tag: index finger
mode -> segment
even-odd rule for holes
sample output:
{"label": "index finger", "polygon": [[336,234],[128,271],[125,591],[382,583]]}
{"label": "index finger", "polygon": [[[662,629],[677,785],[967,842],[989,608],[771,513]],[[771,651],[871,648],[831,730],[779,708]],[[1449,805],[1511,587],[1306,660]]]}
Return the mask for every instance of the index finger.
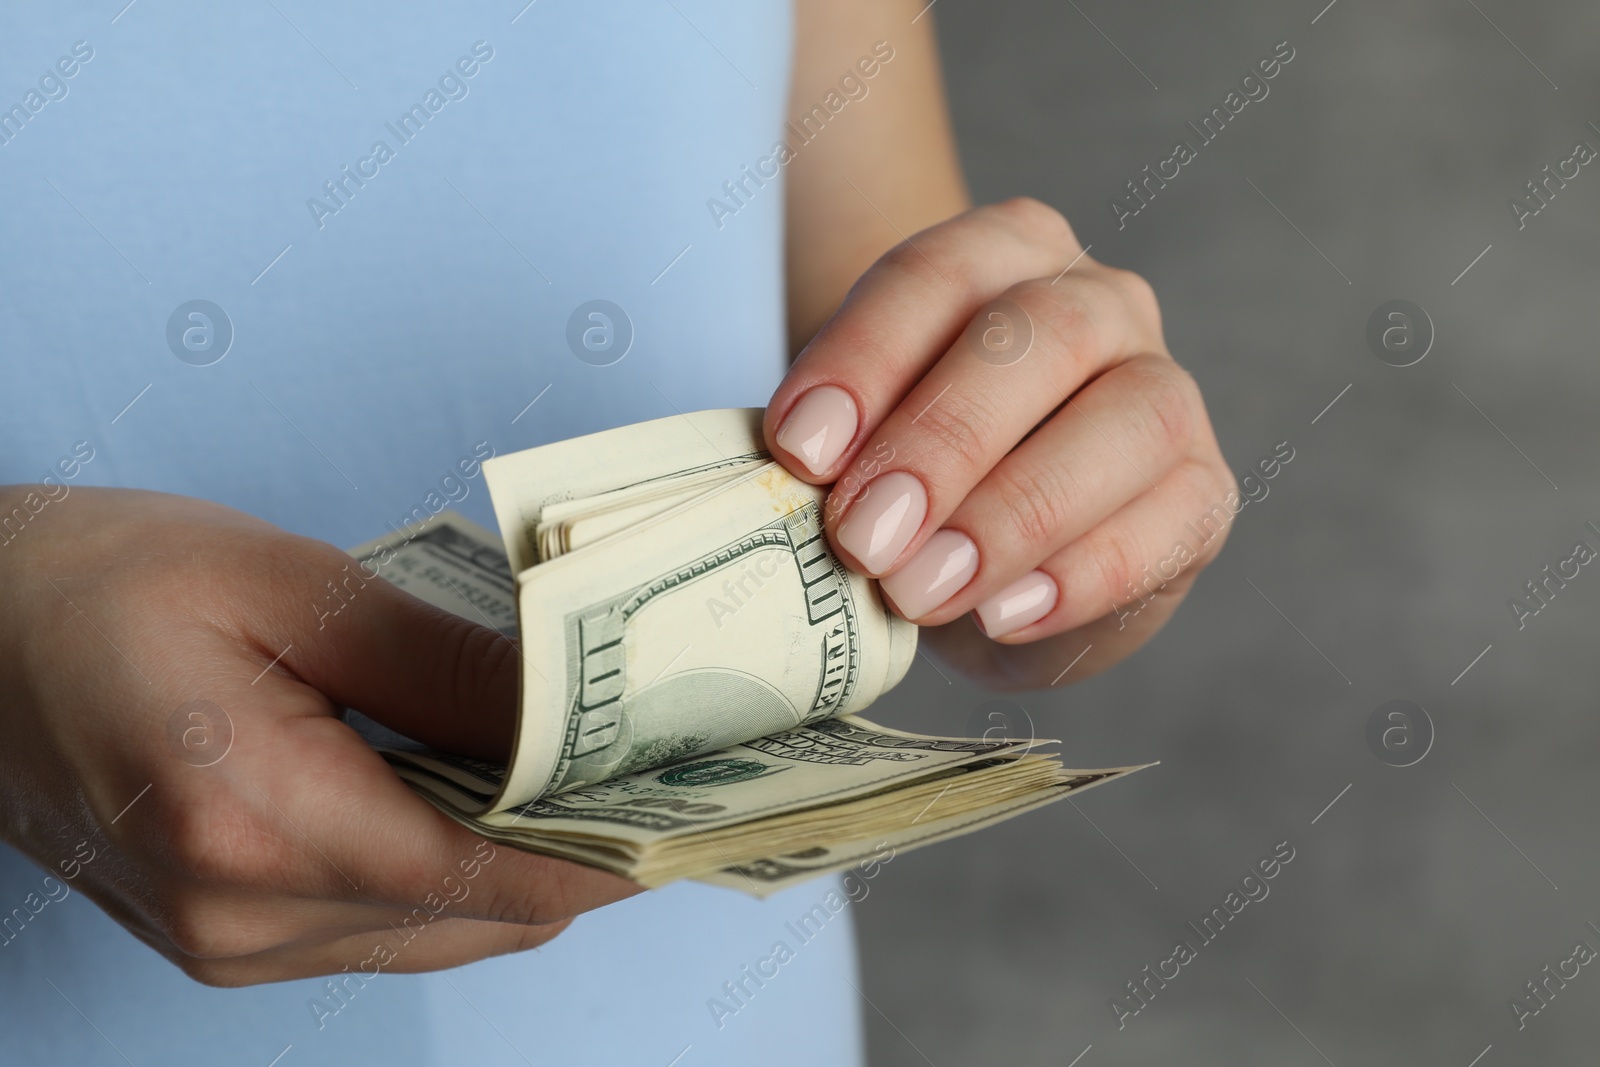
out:
{"label": "index finger", "polygon": [[794,475],[816,485],[835,481],[845,472],[873,430],[888,416],[933,363],[952,345],[980,307],[1023,279],[1054,275],[1082,251],[1062,215],[1035,200],[1020,198],[972,210],[917,234],[881,257],[856,283],[837,312],[806,347],[769,402],[762,428],[770,451]]}

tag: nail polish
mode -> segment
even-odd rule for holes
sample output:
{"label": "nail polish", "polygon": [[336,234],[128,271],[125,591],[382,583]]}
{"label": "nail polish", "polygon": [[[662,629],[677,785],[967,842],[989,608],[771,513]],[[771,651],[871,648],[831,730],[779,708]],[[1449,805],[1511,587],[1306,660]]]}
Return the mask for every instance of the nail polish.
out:
{"label": "nail polish", "polygon": [[918,531],[926,515],[928,500],[926,491],[918,478],[906,471],[895,471],[880,476],[869,484],[847,513],[836,534],[839,544],[854,556],[869,574],[876,576],[889,568]]}
{"label": "nail polish", "polygon": [[934,611],[969,582],[978,569],[979,555],[976,545],[968,535],[957,530],[945,529],[937,532],[898,570],[882,579],[880,584],[899,610],[909,619],[917,619]]}
{"label": "nail polish", "polygon": [[842,454],[853,438],[860,421],[854,400],[848,392],[836,386],[822,385],[808,390],[792,408],[777,432],[776,442],[802,463],[813,476],[824,476]]}
{"label": "nail polish", "polygon": [[1042,571],[1036,569],[1004,588],[975,608],[978,624],[988,637],[997,638],[1018,631],[1044,617],[1055,607],[1059,593],[1055,581]]}

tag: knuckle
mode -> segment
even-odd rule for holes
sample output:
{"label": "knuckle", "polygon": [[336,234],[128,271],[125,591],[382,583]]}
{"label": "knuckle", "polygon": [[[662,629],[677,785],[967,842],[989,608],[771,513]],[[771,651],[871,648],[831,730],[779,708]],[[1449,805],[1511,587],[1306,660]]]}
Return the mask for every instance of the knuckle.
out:
{"label": "knuckle", "polygon": [[193,961],[214,961],[249,955],[276,947],[282,940],[260,923],[250,921],[235,908],[210,896],[194,892],[177,895],[170,910],[161,920],[160,927],[169,944],[183,959]]}
{"label": "knuckle", "polygon": [[251,984],[237,969],[218,965],[217,961],[181,956],[173,961],[180,971],[192,980],[208,987],[221,989],[242,987]]}
{"label": "knuckle", "polygon": [[915,429],[926,441],[925,455],[943,454],[944,458],[937,463],[941,467],[971,472],[983,469],[990,454],[989,444],[994,438],[997,427],[995,416],[967,397],[955,398],[953,393],[924,411],[916,422]]}
{"label": "knuckle", "polygon": [[1106,268],[1108,275],[1139,311],[1159,318],[1159,300],[1152,285],[1141,275],[1135,272],[1118,268]]}
{"label": "knuckle", "polygon": [[1074,232],[1065,216],[1055,208],[1035,198],[1027,196],[1017,196],[998,203],[993,207],[1008,217],[1020,232],[1030,240],[1054,248],[1076,248],[1078,243]]}
{"label": "knuckle", "polygon": [[586,909],[573,877],[574,865],[530,855],[529,860],[535,864],[536,877],[498,883],[488,891],[481,905],[483,918],[493,922],[521,925],[544,929],[559,924],[564,924]]}
{"label": "knuckle", "polygon": [[516,953],[541,947],[565,931],[572,922],[572,918],[564,918],[547,924],[528,926],[514,932],[509,942],[498,948],[493,954],[498,955]]}
{"label": "knuckle", "polygon": [[913,275],[919,277],[928,271],[928,265],[908,240],[902,240],[883,253],[878,260],[879,266],[893,272]]}
{"label": "knuckle", "polygon": [[1085,555],[1097,574],[1103,590],[1112,603],[1120,605],[1137,598],[1135,580],[1143,571],[1145,564],[1139,558],[1131,540],[1115,536],[1102,528],[1085,536]]}
{"label": "knuckle", "polygon": [[381,887],[377,892],[393,907],[432,916],[426,909],[431,896],[436,898],[441,879],[436,868],[429,864],[421,853],[414,855],[388,859],[386,867],[377,883]]}
{"label": "knuckle", "polygon": [[922,289],[944,291],[954,288],[955,292],[971,292],[975,287],[972,269],[961,256],[940,255],[939,241],[928,239],[914,243],[914,239],[908,238],[895,245],[881,256],[876,266],[880,271],[903,279]]}
{"label": "knuckle", "polygon": [[1036,279],[1011,286],[1005,297],[1021,308],[1033,324],[1036,334],[1048,339],[1048,346],[1064,364],[1062,371],[1071,377],[1094,363],[1102,350],[1105,332],[1101,305],[1103,298],[1101,283],[1085,279],[1070,287],[1053,287],[1048,280]]}
{"label": "knuckle", "polygon": [[1199,390],[1192,377],[1170,360],[1162,358],[1132,360],[1127,366],[1133,378],[1140,401],[1139,409],[1144,413],[1144,430],[1157,450],[1163,454],[1186,451],[1196,437],[1199,408]]}
{"label": "knuckle", "polygon": [[441,644],[441,652],[445,657],[452,688],[457,707],[489,707],[500,693],[496,689],[516,678],[519,665],[519,650],[499,633],[465,619],[450,617],[444,620],[447,627],[446,638]]}
{"label": "knuckle", "polygon": [[540,892],[527,911],[527,924],[539,926],[550,926],[567,922],[593,906],[587,899],[581,883],[585,869],[569,862],[548,860],[541,863],[543,870],[540,880]]}
{"label": "knuckle", "polygon": [[182,876],[202,884],[253,885],[276,881],[283,875],[289,855],[281,836],[257,813],[227,794],[216,794],[170,805],[164,815],[166,830],[163,848],[169,862]]}
{"label": "knuckle", "polygon": [[1007,511],[1007,519],[1013,536],[1036,553],[1051,551],[1061,539],[1061,531],[1066,528],[1069,511],[1068,500],[1072,494],[1064,484],[1061,472],[1043,467],[1020,467],[996,472],[998,498],[1004,500]]}
{"label": "knuckle", "polygon": [[1238,499],[1238,483],[1232,472],[1219,464],[1210,474],[1196,471],[1195,478],[1206,495],[1199,498],[1206,502],[1200,506],[1205,509],[1198,522],[1208,530],[1219,518],[1225,520],[1216,525],[1216,535],[1207,539],[1199,555],[1199,566],[1204,566],[1217,556],[1231,531],[1234,517],[1233,510],[1228,501]]}
{"label": "knuckle", "polygon": [[1225,499],[1230,496],[1236,496],[1240,488],[1236,477],[1230,469],[1219,463],[1217,467],[1217,475],[1216,482],[1218,499]]}
{"label": "knuckle", "polygon": [[1231,473],[1226,467],[1206,459],[1190,459],[1183,462],[1168,476],[1175,492],[1179,494],[1197,510],[1201,509],[1214,502],[1223,500],[1234,487]]}

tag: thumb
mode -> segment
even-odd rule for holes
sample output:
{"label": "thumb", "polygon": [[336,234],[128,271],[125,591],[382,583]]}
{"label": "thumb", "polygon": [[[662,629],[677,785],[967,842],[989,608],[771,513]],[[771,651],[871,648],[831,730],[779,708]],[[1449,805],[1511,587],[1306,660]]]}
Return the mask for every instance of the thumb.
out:
{"label": "thumb", "polygon": [[[428,604],[379,577],[348,580],[349,558],[340,554],[344,595],[336,614],[295,612],[282,664],[329,700],[357,710],[396,731],[435,748],[505,763],[510,757],[516,726],[521,649],[506,635]],[[323,582],[314,584],[321,604]]]}

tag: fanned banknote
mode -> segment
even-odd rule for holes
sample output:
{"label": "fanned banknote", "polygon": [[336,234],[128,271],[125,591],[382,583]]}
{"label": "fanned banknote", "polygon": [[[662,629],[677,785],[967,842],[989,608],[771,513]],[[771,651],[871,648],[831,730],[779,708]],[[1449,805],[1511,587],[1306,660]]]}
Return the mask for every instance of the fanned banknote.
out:
{"label": "fanned banknote", "polygon": [[846,569],[829,549],[821,522],[825,492],[792,477],[761,450],[758,409],[729,409],[658,420],[496,458],[483,465],[502,532],[498,537],[449,512],[353,550],[374,570],[435,605],[517,638],[522,658],[519,728],[506,766],[418,748],[383,752],[405,781],[446,814],[492,840],[597,866],[652,887],[691,877],[765,896],[788,884],[976,829],[1138,769],[1069,770],[1038,749],[1053,742],[927,737],[877,726],[857,714],[903,678],[916,651],[916,628],[887,611],[873,581]]}

